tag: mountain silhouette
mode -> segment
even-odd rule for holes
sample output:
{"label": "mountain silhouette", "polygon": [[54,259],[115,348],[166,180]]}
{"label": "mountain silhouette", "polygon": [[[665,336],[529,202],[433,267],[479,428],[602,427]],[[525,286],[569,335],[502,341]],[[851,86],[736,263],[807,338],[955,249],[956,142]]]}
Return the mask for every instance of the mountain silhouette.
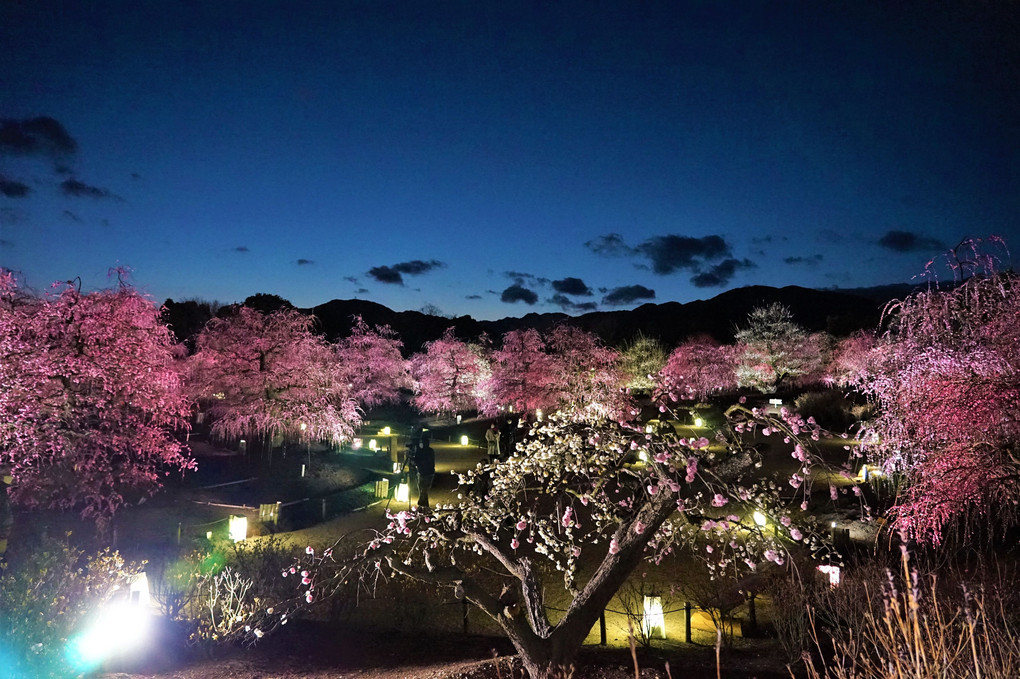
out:
{"label": "mountain silhouette", "polygon": [[306,310],[316,316],[319,330],[331,341],[349,334],[354,316],[361,316],[369,325],[389,325],[403,341],[406,355],[420,351],[424,343],[439,338],[447,328],[454,327],[457,338],[474,340],[484,333],[496,343],[507,331],[531,327],[543,332],[561,323],[567,323],[596,334],[608,345],[620,346],[640,334],[657,338],[669,349],[693,335],[706,334],[724,343],[732,342],[734,334],[755,307],[778,302],[790,308],[797,323],[811,331],[825,331],[836,336],[845,336],[856,330],[877,328],[882,309],[889,300],[909,294],[911,287],[905,285],[847,291],[843,290],[821,290],[790,286],[785,287],[751,286],[730,290],[710,299],[685,303],[671,302],[642,305],[632,310],[600,311],[573,316],[562,313],[530,313],[521,317],[509,317],[493,321],[480,321],[468,316],[449,318],[429,315],[416,311],[394,311],[380,304],[364,300],[333,300]]}

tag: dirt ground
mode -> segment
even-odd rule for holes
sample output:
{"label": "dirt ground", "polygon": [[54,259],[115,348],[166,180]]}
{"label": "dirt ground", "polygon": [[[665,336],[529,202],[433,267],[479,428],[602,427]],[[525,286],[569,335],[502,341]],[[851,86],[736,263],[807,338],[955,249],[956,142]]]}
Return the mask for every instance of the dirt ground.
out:
{"label": "dirt ground", "polygon": [[[333,628],[305,622],[273,637],[253,649],[220,649],[214,657],[169,652],[150,654],[142,661],[130,661],[99,676],[104,679],[521,679],[525,676],[507,641],[496,637],[473,635],[414,635]],[[639,649],[584,647],[572,676],[576,679],[626,679],[635,677],[635,660],[642,679],[716,677],[714,647],[675,644],[665,648]],[[791,676],[783,664],[762,647],[746,644],[738,648],[722,649],[722,679],[777,679]]]}

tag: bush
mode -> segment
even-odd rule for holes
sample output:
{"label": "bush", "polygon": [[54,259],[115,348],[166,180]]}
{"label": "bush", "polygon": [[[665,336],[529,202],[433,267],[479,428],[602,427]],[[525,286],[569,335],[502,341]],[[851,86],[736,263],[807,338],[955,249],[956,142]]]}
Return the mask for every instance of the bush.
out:
{"label": "bush", "polygon": [[793,401],[796,411],[806,418],[811,416],[822,427],[833,432],[847,432],[858,420],[854,411],[855,404],[837,390],[804,392]]}
{"label": "bush", "polygon": [[4,676],[49,677],[76,676],[83,668],[73,667],[67,652],[69,643],[87,616],[107,602],[116,591],[126,589],[134,577],[141,572],[143,564],[125,562],[118,552],[107,549],[89,555],[70,544],[69,535],[61,539],[44,539],[24,551],[13,554],[11,563],[0,572],[0,646],[5,654],[0,660]]}
{"label": "bush", "polygon": [[153,584],[154,595],[169,618],[185,622],[191,630],[188,640],[198,645],[227,642],[246,637],[252,622],[265,619],[267,609],[296,595],[298,578],[285,578],[280,575],[295,561],[295,550],[277,536],[232,544],[220,543],[210,552],[195,551],[154,570]]}

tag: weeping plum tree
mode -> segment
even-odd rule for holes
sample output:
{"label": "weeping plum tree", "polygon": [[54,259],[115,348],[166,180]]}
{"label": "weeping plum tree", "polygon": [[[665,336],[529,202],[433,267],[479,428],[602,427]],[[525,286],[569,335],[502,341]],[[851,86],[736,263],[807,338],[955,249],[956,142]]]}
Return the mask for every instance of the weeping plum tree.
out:
{"label": "weeping plum tree", "polygon": [[221,439],[248,437],[260,438],[268,443],[276,434],[337,442],[349,440],[361,419],[352,391],[349,375],[336,351],[312,331],[313,317],[285,308],[265,313],[241,306],[228,316],[211,320],[197,337],[195,354],[190,358],[189,387],[196,398],[202,400],[212,419],[212,434]]}
{"label": "weeping plum tree", "polygon": [[451,414],[476,408],[480,384],[487,378],[488,368],[481,347],[456,339],[452,326],[446,330],[440,339],[426,343],[424,352],[416,354],[410,358],[410,369],[415,391],[414,403],[417,408],[424,412]]}
{"label": "weeping plum tree", "polygon": [[861,453],[903,476],[908,489],[893,510],[896,523],[910,535],[938,543],[956,519],[968,516],[988,525],[993,518],[1006,522],[1016,521],[1016,504],[1020,497],[1020,279],[1015,273],[997,273],[979,241],[965,244],[950,255],[950,262],[965,280],[949,289],[933,288],[916,293],[890,307],[888,330],[870,353],[867,372],[853,377],[858,387],[877,401],[880,415],[863,431]]}
{"label": "weeping plum tree", "polygon": [[190,403],[181,387],[177,358],[179,351],[153,302],[123,282],[124,270],[115,270],[120,283],[113,289],[83,293],[72,283],[57,284],[44,298],[20,295],[12,274],[0,271],[0,423],[0,462],[12,465],[15,483],[11,491],[13,500],[25,506],[80,510],[84,517],[103,523],[132,498],[154,494],[166,474],[195,467],[175,433],[185,433]]}
{"label": "weeping plum tree", "polygon": [[596,335],[568,325],[556,326],[548,335],[548,343],[553,363],[553,381],[556,406],[576,419],[619,419],[627,416],[633,405],[624,388],[624,376],[620,368],[620,354],[615,350],[604,346]]}
{"label": "weeping plum tree", "polygon": [[549,407],[555,404],[555,362],[548,352],[545,340],[536,329],[511,330],[503,335],[501,347],[491,353],[491,376],[484,386],[483,411],[492,416],[505,408],[521,413]]}
{"label": "weeping plum tree", "polygon": [[340,366],[351,388],[351,396],[366,409],[389,403],[400,400],[400,391],[411,386],[407,363],[401,354],[402,343],[390,326],[370,327],[361,317],[356,316],[349,336],[338,341],[336,351]]}
{"label": "weeping plum tree", "polygon": [[[308,548],[308,557],[283,574],[294,574],[298,593],[293,600],[262,610],[248,622],[256,637],[276,628],[304,606],[350,594],[344,583],[372,584],[377,578],[404,577],[447,588],[493,619],[515,645],[531,678],[569,669],[583,641],[616,592],[644,559],[656,560],[675,550],[695,548],[699,554],[711,553],[714,567],[734,576],[784,562],[789,544],[809,539],[779,491],[789,483],[807,498],[804,480],[813,465],[812,440],[818,437],[817,427],[785,411],[781,420],[736,405],[727,412],[727,423],[711,438],[686,438],[670,430],[646,434],[644,428],[610,420],[580,420],[556,413],[533,426],[518,455],[460,476],[462,501],[456,505],[390,514],[390,523],[357,550],[342,541],[318,555]],[[783,439],[802,466],[795,479],[765,480],[750,431]],[[551,620],[545,603],[555,588],[562,588],[566,611]],[[769,513],[776,527],[760,529],[752,518],[754,509]],[[477,474],[488,475],[487,490],[475,490]]]}
{"label": "weeping plum tree", "polygon": [[656,377],[657,385],[656,393],[659,398],[667,398],[672,402],[679,400],[706,399],[711,395],[733,390],[736,386],[735,366],[736,350],[734,346],[722,345],[708,336],[699,336],[686,341],[677,346],[670,354],[665,365]]}

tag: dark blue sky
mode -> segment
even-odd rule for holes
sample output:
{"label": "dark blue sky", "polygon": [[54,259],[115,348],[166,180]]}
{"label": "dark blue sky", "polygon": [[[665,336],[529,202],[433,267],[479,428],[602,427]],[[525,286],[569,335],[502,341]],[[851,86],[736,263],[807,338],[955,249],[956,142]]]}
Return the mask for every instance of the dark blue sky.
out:
{"label": "dark blue sky", "polygon": [[970,2],[456,2],[135,2],[0,0],[0,265],[17,271],[35,288],[80,275],[88,288],[102,286],[110,266],[131,266],[136,284],[157,299],[239,301],[256,292],[276,293],[302,307],[357,296],[405,310],[432,304],[447,313],[493,318],[535,311],[629,308],[645,301],[689,301],[748,284],[856,287],[910,280],[932,256],[970,236],[999,235],[1020,246],[1020,3]]}

